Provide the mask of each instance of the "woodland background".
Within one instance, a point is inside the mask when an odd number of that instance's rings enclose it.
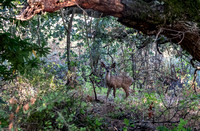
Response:
[[[0,102],[0,129],[5,130],[102,130],[165,130],[200,130],[200,74],[191,63],[192,56],[188,52],[184,50],[176,43],[168,41],[167,37],[163,35],[159,35],[159,42],[156,35],[148,35],[139,30],[127,27],[118,22],[116,17],[111,16],[107,16],[95,11],[85,11],[79,7],[72,7],[62,8],[56,12],[39,14],[27,21],[16,20],[15,16],[20,13],[23,4],[27,4],[26,1],[18,0],[1,0],[0,5]],[[109,65],[115,62],[117,67],[112,71],[113,76],[125,73],[133,78],[134,82],[130,89],[130,95],[126,100],[124,91],[121,88],[117,90],[116,99],[111,92],[106,104],[106,97],[107,89],[105,85],[105,70],[101,66],[101,61]],[[181,2],[173,0],[176,4],[175,12],[182,11]],[[197,60],[194,64],[199,65]],[[195,17],[199,17],[198,13]]]

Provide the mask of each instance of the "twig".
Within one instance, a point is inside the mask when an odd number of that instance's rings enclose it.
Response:
[[[185,33],[182,33],[183,37],[182,35],[182,39],[177,43],[180,44],[182,42],[185,36]]]
[[[63,121],[64,124],[69,131],[70,131],[69,125],[68,124],[63,116],[60,112],[55,110],[59,116]]]
[[[77,7],[81,9],[84,13],[85,14],[88,16],[89,16],[85,10],[81,7],[79,5],[75,0],[74,2],[77,6]]]
[[[158,53],[162,55],[162,53],[159,49],[158,45],[159,45],[158,41],[156,44],[156,48],[158,52]]]
[[[193,57],[190,61],[190,62],[195,69],[194,73],[194,77],[193,81],[192,86],[194,89],[195,93],[197,93],[197,92],[196,88],[195,83],[197,76],[197,71],[199,71],[200,69],[200,67],[196,66],[194,63],[195,59]]]
[[[157,41],[159,36],[162,31],[162,28],[160,28],[158,33],[157,34],[155,39],[153,43],[154,45],[156,42],[156,48],[160,55],[161,54],[162,54],[159,49],[158,45],[159,43],[155,41]]]
[[[192,86],[194,89],[195,93],[197,93],[195,83],[197,75],[197,73],[198,69],[196,68],[194,72],[194,77],[193,81]]]
[[[67,30],[68,33],[68,27],[66,25],[64,15],[62,7],[60,10],[63,23],[65,30]]]
[[[156,43],[157,40],[160,34],[163,30],[163,28],[160,28],[158,33],[157,34],[155,39],[153,43],[153,44]]]

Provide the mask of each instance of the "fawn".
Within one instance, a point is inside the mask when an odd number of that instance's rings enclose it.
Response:
[[[122,75],[112,76],[111,72],[109,71],[113,68],[115,68],[115,63],[113,63],[110,67],[105,65],[104,62],[101,62],[101,66],[106,69],[106,73],[105,78],[106,85],[108,89],[107,93],[106,102],[109,95],[112,88],[113,88],[113,95],[115,99],[115,96],[116,88],[123,88],[126,94],[126,99],[129,95],[129,88],[132,84],[133,83],[133,79],[130,77],[126,75]]]

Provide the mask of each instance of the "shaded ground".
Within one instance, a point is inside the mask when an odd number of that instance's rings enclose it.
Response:
[[[183,108],[176,102],[180,101],[180,96],[176,97],[168,95],[165,96],[165,98],[164,102],[170,104],[171,104],[171,108],[167,109],[166,109],[162,103],[162,102],[157,105],[151,110],[150,111],[150,106],[151,104],[143,102],[144,99],[138,95],[134,95],[130,96],[127,100],[123,99],[120,95],[123,95],[123,92],[119,91],[118,94],[121,99],[120,101],[116,100],[116,97],[114,100],[113,96],[110,96],[106,104],[106,95],[98,94],[98,96],[99,102],[94,101],[93,97],[92,97],[88,95],[85,96],[85,101],[89,104],[88,113],[103,119],[102,121],[109,127],[108,130],[120,130],[124,129],[131,130],[156,130],[158,126],[165,126],[171,129],[172,129],[178,125],[179,125],[181,119],[189,120],[187,126],[183,126],[186,128],[190,127],[193,130],[199,130],[200,128],[199,124],[200,120],[199,113],[200,109],[195,111],[196,110],[191,110]],[[153,112],[151,116],[149,115],[151,111]]]

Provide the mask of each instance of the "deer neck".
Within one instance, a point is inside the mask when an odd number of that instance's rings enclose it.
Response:
[[[106,75],[106,82],[107,84],[110,80],[111,76],[110,72],[107,72]]]

